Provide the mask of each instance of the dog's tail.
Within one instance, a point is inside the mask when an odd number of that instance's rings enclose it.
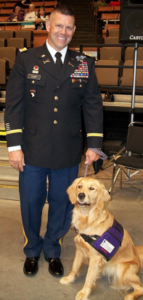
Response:
[[[142,267],[143,269],[143,246],[136,246],[136,249],[141,261]]]

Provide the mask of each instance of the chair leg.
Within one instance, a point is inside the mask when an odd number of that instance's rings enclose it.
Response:
[[[111,197],[111,201],[112,199],[113,189],[116,182],[119,174],[120,172],[120,168],[116,166],[118,165],[114,164],[113,170],[112,181],[111,187],[109,189],[109,193]]]
[[[122,169],[120,169],[120,187],[122,190]]]

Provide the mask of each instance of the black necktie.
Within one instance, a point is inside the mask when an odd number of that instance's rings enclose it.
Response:
[[[55,55],[56,59],[57,57],[56,64],[56,65],[60,76],[60,72],[61,74],[63,63],[62,65],[61,56],[62,56],[60,52],[57,52]]]

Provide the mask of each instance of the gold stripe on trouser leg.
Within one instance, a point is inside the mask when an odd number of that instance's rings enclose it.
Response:
[[[27,244],[28,242],[28,239],[25,232],[23,225],[22,224],[22,228],[23,234],[25,238],[24,248]]]
[[[59,239],[59,243],[62,249],[62,243],[63,239],[69,231],[71,227],[71,225],[69,229],[67,232],[66,232],[64,236],[63,236]]]

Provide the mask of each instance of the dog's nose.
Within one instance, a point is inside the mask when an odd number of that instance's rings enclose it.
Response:
[[[85,194],[83,193],[79,193],[78,196],[79,199],[82,200],[85,198]]]

